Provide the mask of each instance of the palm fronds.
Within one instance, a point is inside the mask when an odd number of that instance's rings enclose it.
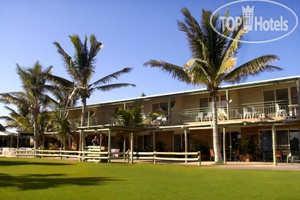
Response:
[[[100,79],[94,82],[92,85],[97,86],[101,84],[105,84],[110,83],[113,79],[117,79],[122,75],[128,73],[132,71],[132,68],[123,68],[122,70],[115,72]]]
[[[277,56],[273,55],[266,55],[254,59],[242,65],[228,73],[224,78],[225,82],[237,83],[245,81],[249,76],[257,76],[263,72],[268,71],[274,71],[283,70],[282,68],[275,66],[268,65],[271,63],[279,59]]]
[[[172,76],[174,78],[187,83],[190,83],[190,78],[185,72],[182,67],[172,64],[163,61],[153,60],[149,60],[148,62],[144,63],[144,66],[147,66],[159,68],[166,72],[170,73]]]

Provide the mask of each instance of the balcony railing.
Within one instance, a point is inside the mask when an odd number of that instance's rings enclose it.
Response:
[[[299,117],[299,108],[297,104],[293,105],[288,103],[288,101],[279,101],[275,102],[271,101],[269,102],[262,102],[250,103],[238,105],[229,105],[229,107],[217,107],[218,117],[219,120],[226,120],[249,119],[265,119],[277,117],[288,118],[295,118]],[[212,112],[211,108],[207,107],[208,108],[193,108],[189,109],[175,110],[171,112],[171,117],[170,124],[179,124],[187,122],[203,122],[212,120]]]
[[[217,108],[218,118],[220,120],[230,120],[253,119],[270,119],[278,117],[285,119],[289,119],[296,118],[300,117],[300,114],[298,104],[291,104],[287,101],[271,101],[269,102],[261,102],[249,103],[238,105],[229,105],[228,109],[226,106],[220,107]],[[207,122],[212,120],[212,112],[211,108],[207,107],[208,108],[193,108],[177,110],[171,110],[170,116],[166,115],[164,116],[158,117],[149,122],[149,126],[175,125],[180,124],[194,122]],[[85,127],[100,125],[120,125],[120,123],[113,117],[112,113],[106,112],[108,113],[103,113],[86,118],[85,117],[84,124]],[[80,118],[75,120],[70,120],[75,128],[80,126]],[[143,114],[143,119],[147,117],[147,115]]]

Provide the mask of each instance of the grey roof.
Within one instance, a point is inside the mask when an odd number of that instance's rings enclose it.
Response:
[[[205,88],[200,88],[202,89],[198,89],[183,91],[175,92],[162,94],[152,95],[140,97],[132,98],[117,100],[102,102],[95,104],[88,105],[87,107],[95,107],[103,105],[107,105],[110,104],[110,105],[123,103],[127,103],[132,102],[136,100],[143,100],[145,101],[150,99],[166,97],[170,97],[188,95],[203,94],[208,93],[207,89]],[[220,91],[249,88],[254,87],[258,87],[270,85],[277,83],[287,82],[291,82],[295,81],[300,80],[300,75],[295,76],[287,77],[272,79],[244,83],[228,85],[221,86]],[[81,109],[81,105],[77,107],[71,108],[69,110]]]

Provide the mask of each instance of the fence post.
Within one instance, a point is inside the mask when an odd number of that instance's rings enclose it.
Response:
[[[59,149],[60,155],[61,161],[62,159],[62,154],[61,149]]]
[[[78,154],[78,158],[80,163],[82,160],[82,155],[79,149]]]
[[[153,154],[153,163],[156,164],[156,151],[154,151]]]
[[[129,150],[126,151],[125,160],[128,165],[129,161]]]
[[[202,152],[198,151],[198,166],[201,166],[201,153]]]

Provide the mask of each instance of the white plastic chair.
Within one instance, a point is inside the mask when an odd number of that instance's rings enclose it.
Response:
[[[223,108],[218,108],[218,115],[219,119],[226,120],[224,119],[228,119],[228,115],[227,114]]]
[[[208,111],[206,116],[203,118],[209,121],[211,121],[213,116],[212,111]]]
[[[287,117],[287,113],[285,109],[281,109],[279,105],[280,104],[277,104],[275,105],[276,109],[276,117],[282,116],[282,117],[286,118]]]
[[[251,112],[252,116],[250,117],[254,118],[259,116],[259,112],[257,110],[254,106],[251,106],[252,114]]]
[[[244,119],[248,118],[246,119],[251,118],[252,114],[251,111],[250,113],[246,107],[243,107],[243,117]]]
[[[203,116],[204,118],[203,114],[205,114],[203,112],[199,112],[195,119],[196,122],[200,122],[198,121],[202,122],[203,120]]]

